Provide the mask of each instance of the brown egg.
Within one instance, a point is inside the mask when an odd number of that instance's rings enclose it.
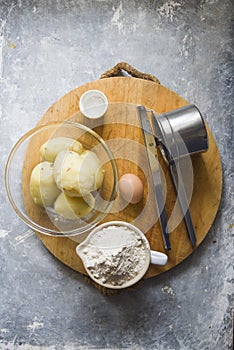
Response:
[[[136,175],[128,173],[129,174],[125,174],[120,178],[119,183],[119,190],[120,194],[124,200],[125,199],[128,202],[134,204],[140,202],[143,196],[143,192],[144,190],[142,181]]]

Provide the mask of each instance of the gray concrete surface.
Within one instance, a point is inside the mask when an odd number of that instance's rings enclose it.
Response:
[[[233,2],[229,0],[162,0],[158,1],[58,0],[0,0],[0,128],[1,132],[0,207],[0,349],[64,350],[87,349],[115,349],[226,350],[232,348],[233,261],[233,100]],[[117,296],[105,297],[94,288],[86,284],[81,276],[63,265],[50,254],[31,230],[26,227],[16,216],[6,198],[3,179],[6,160],[11,148],[20,136],[33,127],[51,104],[70,90],[87,82],[98,78],[102,72],[120,61],[127,61],[140,70],[154,74],[160,79],[161,83],[200,107],[217,141],[223,164],[224,183],[222,200],[216,220],[202,245],[183,263],[167,273],[146,281],[143,287],[133,292],[127,292]]]

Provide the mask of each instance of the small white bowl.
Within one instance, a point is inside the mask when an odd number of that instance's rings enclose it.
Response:
[[[158,265],[166,265],[168,258],[166,254],[156,251],[150,250],[150,246],[148,241],[146,237],[143,232],[133,225],[129,223],[120,221],[111,221],[100,225],[91,231],[86,239],[80,244],[76,248],[76,254],[80,257],[82,261],[86,271],[91,278],[97,283],[104,287],[114,289],[119,289],[126,288],[136,283],[144,276],[147,271],[149,267],[150,263]],[[141,248],[145,250],[145,258],[144,265],[137,275],[130,280],[127,281],[120,285],[113,284],[102,282],[101,279],[95,277],[94,273],[90,271],[88,267],[87,254],[87,250],[96,245],[95,243],[99,236],[100,230],[113,226],[115,227],[121,227],[129,229],[135,233],[137,237],[142,239],[143,244],[143,248]],[[114,236],[110,246],[104,245],[102,250],[107,250],[112,248],[111,246],[116,244]],[[100,248],[98,242],[96,247]]]
[[[79,107],[82,114],[86,117],[92,119],[96,119],[100,118],[104,115],[107,110],[108,106],[108,102],[107,98],[104,93],[98,90],[87,90],[80,98],[79,103]]]

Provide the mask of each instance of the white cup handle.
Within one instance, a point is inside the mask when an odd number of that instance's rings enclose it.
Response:
[[[150,260],[151,264],[159,265],[163,266],[167,264],[168,260],[168,256],[166,254],[156,251],[151,250],[150,252],[151,258]]]

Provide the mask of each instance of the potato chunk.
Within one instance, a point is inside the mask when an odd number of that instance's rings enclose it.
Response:
[[[93,190],[96,190],[100,188],[103,182],[104,176],[105,171],[101,165],[101,163],[97,156],[94,152],[86,150],[81,155],[81,156],[83,160],[83,164],[85,164],[87,168],[87,171],[92,172],[94,175],[94,179]],[[86,169],[85,167],[84,172]]]
[[[30,181],[30,192],[34,202],[38,205],[44,207],[51,206],[55,200],[58,196],[60,192],[54,180],[53,171],[53,163],[45,161],[40,163],[35,166],[31,174]]]
[[[84,196],[99,188],[103,182],[104,173],[101,167],[101,164],[95,153],[90,151],[85,151],[80,155],[74,152],[68,151],[61,151],[57,156],[55,160],[54,167],[54,178],[57,185],[60,189],[64,191],[67,195],[72,196]]]
[[[43,144],[40,148],[40,154],[43,160],[47,161],[54,162],[55,159],[58,153],[64,150],[74,151],[75,152],[79,154],[83,153],[83,148],[82,144],[74,139],[66,137],[56,137],[50,139]]]
[[[84,217],[90,213],[94,206],[95,202],[95,200],[92,194],[89,194],[83,198],[84,197],[70,197],[66,195],[66,194],[62,192],[58,197],[55,202],[54,207],[55,211],[62,217],[66,219],[73,220]]]

